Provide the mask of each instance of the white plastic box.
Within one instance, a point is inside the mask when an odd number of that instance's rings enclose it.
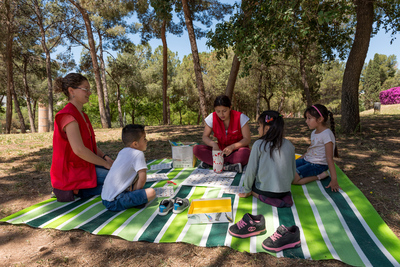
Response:
[[[196,143],[192,142],[194,143],[181,143],[184,145],[179,145],[177,146],[171,145],[172,153],[173,164],[173,168],[190,168],[195,167],[197,159],[196,158],[193,153],[193,147]]]

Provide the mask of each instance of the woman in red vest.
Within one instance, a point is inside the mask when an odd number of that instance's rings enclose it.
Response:
[[[74,195],[83,198],[87,198],[92,196],[101,194],[102,185],[107,174],[113,162],[112,159],[98,148],[96,143],[94,131],[88,117],[82,110],[84,104],[88,102],[91,94],[89,81],[79,73],[71,73],[62,78],[60,77],[55,80],[54,87],[55,93],[62,92],[67,96],[69,103],[55,115],[53,142],[53,151],[52,164],[50,173],[53,191],[59,202],[74,201]]]
[[[212,150],[222,150],[224,154],[224,170],[242,172],[242,167],[248,163],[250,152],[249,146],[251,138],[250,128],[248,124],[249,118],[242,113],[231,109],[231,102],[228,96],[224,95],[219,95],[214,102],[214,108],[215,112],[211,113],[205,120],[205,127],[202,139],[205,145],[198,145],[193,148],[194,154],[201,161],[200,168],[208,168],[213,166]],[[217,142],[213,141],[210,136],[213,131],[214,137],[219,141]]]

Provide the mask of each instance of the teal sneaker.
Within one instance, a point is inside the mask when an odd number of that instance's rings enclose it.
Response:
[[[160,202],[158,214],[162,216],[164,216],[168,214],[174,207],[174,200],[172,199],[165,199]]]
[[[188,199],[184,198],[183,199],[178,197],[175,200],[174,206],[173,213],[177,214],[182,212],[188,208],[190,203]]]

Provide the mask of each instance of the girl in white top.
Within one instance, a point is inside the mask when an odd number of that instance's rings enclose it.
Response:
[[[329,184],[326,188],[331,188],[332,191],[337,192],[340,188],[338,183],[334,161],[334,156],[338,157],[335,138],[335,127],[333,115],[326,107],[320,104],[317,104],[307,108],[304,114],[307,124],[310,129],[314,130],[311,134],[311,144],[306,153],[296,160],[296,173],[293,184],[305,184],[316,180],[320,180],[326,178],[330,175],[331,176],[331,180]],[[328,115],[330,118],[331,130],[327,126]]]

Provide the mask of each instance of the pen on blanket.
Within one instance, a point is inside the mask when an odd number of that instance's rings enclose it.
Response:
[[[168,181],[166,182],[170,184],[171,183],[175,185],[178,185],[174,182],[172,181]]]

